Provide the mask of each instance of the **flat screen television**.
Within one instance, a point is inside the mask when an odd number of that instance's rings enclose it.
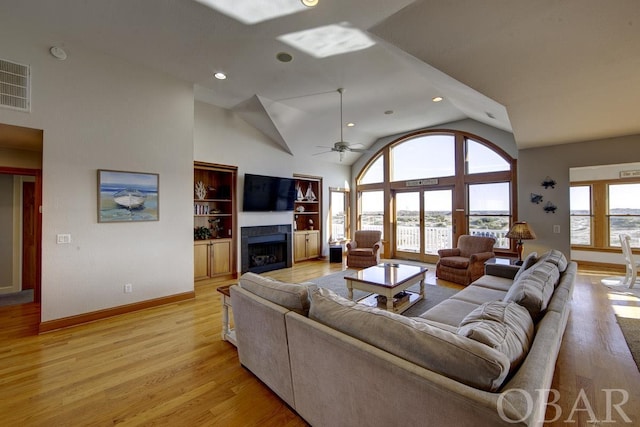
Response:
[[[244,178],[243,211],[252,212],[283,211],[293,211],[296,194],[294,179],[261,175],[245,174]]]

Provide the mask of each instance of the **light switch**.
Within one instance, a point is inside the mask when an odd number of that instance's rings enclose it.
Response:
[[[57,241],[56,239],[57,244],[70,244],[71,242],[71,235],[69,234],[57,234]]]

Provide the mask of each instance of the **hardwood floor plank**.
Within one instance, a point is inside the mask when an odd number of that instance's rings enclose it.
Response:
[[[221,340],[221,295],[216,288],[234,281],[217,281],[196,282],[196,298],[126,314],[37,336],[39,312],[38,304],[0,308],[2,346],[0,350],[0,409],[3,425],[38,426],[111,426],[115,425],[220,426],[304,426],[308,425],[268,388],[239,364],[235,347]],[[640,376],[616,320],[612,305],[631,309],[640,308],[639,300],[614,296],[598,281],[608,273],[601,274],[584,271],[578,277],[571,312],[560,352],[552,385],[559,393],[560,417],[549,426],[563,426],[574,407],[574,425],[640,425]],[[343,270],[344,264],[321,261],[298,263],[292,268],[270,272],[265,274],[283,281],[298,282]],[[619,389],[629,394],[629,402],[622,407],[632,423],[624,423],[624,418],[609,408],[605,389]],[[590,420],[586,404],[590,404],[598,420]],[[547,419],[555,418],[554,408],[548,407]],[[607,411],[611,412],[614,423],[606,422]],[[614,393],[610,399],[619,402],[622,396]],[[436,280],[431,270],[428,280]],[[582,395],[586,400],[575,402]]]

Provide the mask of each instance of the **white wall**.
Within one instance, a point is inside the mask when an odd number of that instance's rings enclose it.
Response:
[[[270,212],[264,213],[242,212],[242,202],[244,174],[249,173],[285,177],[291,177],[294,173],[318,176],[323,177],[323,254],[328,255],[328,231],[329,187],[349,187],[350,170],[348,166],[322,162],[308,154],[294,152],[293,156],[279,148],[274,142],[229,110],[201,102],[195,102],[194,160],[238,166],[238,189],[239,227],[248,226],[287,224],[293,224],[293,212]]]
[[[60,40],[56,35],[20,34],[21,30],[4,21],[0,27],[0,50],[2,58],[32,66],[32,112],[26,113],[0,108],[0,122],[44,130],[43,164],[42,322],[155,298],[193,291],[192,205],[193,155],[193,90],[190,84],[85,48],[68,40],[64,45],[69,59],[60,62],[49,54],[48,48]],[[159,222],[97,224],[97,168],[156,173],[160,175]],[[68,245],[56,245],[57,233],[70,233],[73,241]],[[133,293],[124,294],[124,283],[133,283]]]

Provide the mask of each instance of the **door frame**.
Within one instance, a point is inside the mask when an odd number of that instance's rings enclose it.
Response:
[[[390,214],[392,227],[391,225],[392,240],[391,249],[393,257],[429,263],[436,263],[438,259],[438,254],[425,254],[425,193],[431,191],[441,191],[445,190],[451,192],[451,217],[452,223],[451,227],[452,239],[455,243],[457,239],[456,215],[457,212],[453,208],[455,200],[455,187],[451,185],[444,185],[440,186],[417,186],[405,188],[392,188],[390,192],[392,201]],[[397,225],[398,227],[396,196],[402,193],[417,193],[419,198],[419,227],[420,239],[418,252],[399,251],[397,247]]]
[[[42,261],[42,214],[41,210],[42,204],[42,171],[38,169],[21,168],[0,166],[0,174],[15,175],[31,176],[35,177],[35,200],[34,207],[37,212],[34,212],[35,222],[36,257],[35,264],[36,271],[35,273],[34,296],[34,302],[40,303],[41,299],[41,283]]]

